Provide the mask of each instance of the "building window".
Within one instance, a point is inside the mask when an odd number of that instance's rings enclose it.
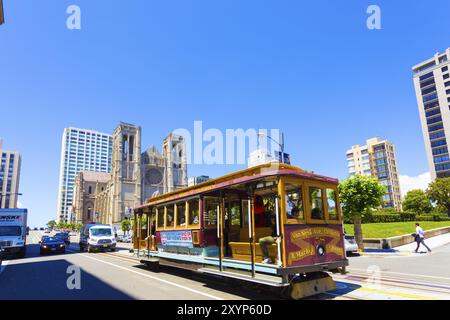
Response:
[[[429,72],[431,73],[428,73],[424,75],[419,78],[421,82],[422,81],[428,79],[434,76],[433,72]],[[432,66],[436,65],[434,64],[434,62]]]

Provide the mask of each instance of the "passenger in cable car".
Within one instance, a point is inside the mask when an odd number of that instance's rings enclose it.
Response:
[[[267,264],[273,264],[274,262],[270,257],[269,251],[268,247],[272,245],[276,242],[278,238],[277,236],[276,219],[275,214],[271,213],[269,217],[270,227],[272,230],[271,236],[267,236],[260,239],[259,240],[260,247],[263,254],[263,259],[262,263]]]
[[[256,196],[254,204],[255,222],[255,226],[256,228],[261,227],[266,227],[267,225],[266,212],[266,207],[265,209],[263,198],[260,196]]]

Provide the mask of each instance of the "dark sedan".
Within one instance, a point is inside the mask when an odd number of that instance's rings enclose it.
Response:
[[[70,234],[66,232],[60,232],[55,234],[55,237],[59,237],[60,238],[64,241],[66,245],[70,245]]]
[[[42,255],[48,253],[65,253],[66,246],[64,242],[61,238],[57,237],[50,237],[42,239],[40,246],[40,254]]]

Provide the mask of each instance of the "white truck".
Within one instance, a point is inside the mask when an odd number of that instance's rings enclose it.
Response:
[[[26,237],[28,233],[27,222],[27,209],[0,209],[0,248],[4,250],[5,255],[15,255],[18,257],[24,257],[26,253]]]

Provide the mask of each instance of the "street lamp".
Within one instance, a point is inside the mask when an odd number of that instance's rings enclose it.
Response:
[[[281,151],[281,163],[284,164],[284,133],[281,133],[281,143],[273,139],[273,138],[266,134],[262,132],[258,132],[258,137],[264,136],[268,138],[272,141],[274,142],[280,147]]]

